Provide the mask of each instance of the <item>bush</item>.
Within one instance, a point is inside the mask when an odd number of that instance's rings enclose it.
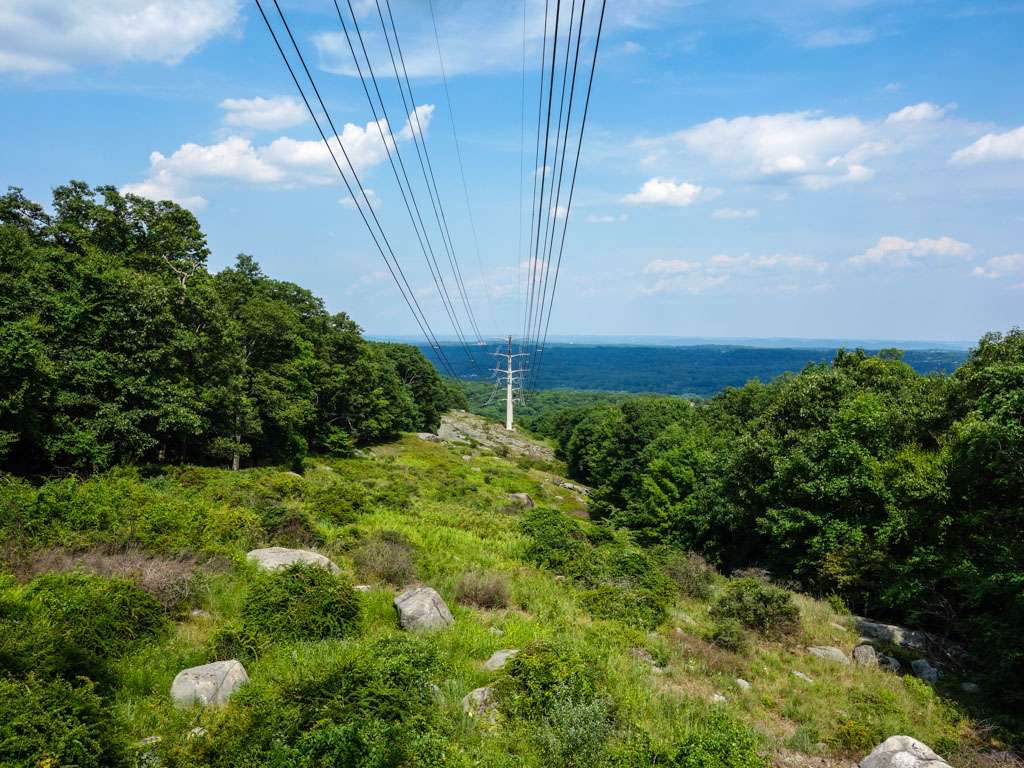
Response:
[[[31,610],[37,611],[51,628],[57,644],[56,669],[69,675],[83,675],[97,681],[106,682],[109,678],[108,662],[122,655],[135,646],[138,641],[156,633],[166,627],[166,619],[158,601],[144,590],[122,577],[108,578],[80,572],[46,574],[33,580],[24,591]]]
[[[406,585],[416,577],[416,571],[413,555],[413,546],[403,534],[391,531],[381,531],[373,535],[353,550],[352,555],[356,570],[361,578],[380,580],[398,587]]]
[[[767,636],[776,638],[791,634],[796,630],[799,624],[799,610],[789,592],[752,578],[731,579],[724,593],[717,598],[710,610],[710,614],[717,619],[736,619],[744,626]]]
[[[557,700],[566,698],[582,704],[593,700],[595,692],[592,668],[573,652],[544,643],[536,643],[524,649],[508,661],[505,667],[506,674],[495,684],[500,708],[506,716],[532,720],[542,720],[553,708]]]
[[[63,680],[41,680],[32,674],[20,682],[0,677],[0,766],[74,766],[78,768],[111,768],[127,764],[124,745],[118,736],[110,710],[96,694],[91,683],[74,686]]]
[[[601,697],[578,697],[569,689],[556,691],[550,710],[535,732],[535,738],[548,766],[565,766],[569,768],[599,764],[606,750],[606,743],[612,731],[613,722],[610,704]]]
[[[323,567],[297,563],[278,571],[262,575],[252,584],[243,604],[242,613],[245,629],[266,637],[283,640],[310,640],[345,637],[353,633],[357,627],[360,610],[359,596],[348,580],[333,574]]]
[[[306,547],[324,544],[324,537],[316,528],[316,524],[308,512],[293,502],[283,502],[265,506],[260,511],[261,525],[266,535],[271,541],[280,545]]]
[[[315,514],[337,524],[343,525],[355,522],[358,516],[369,510],[369,499],[365,487],[358,483],[342,481],[316,488],[308,494],[308,502]]]
[[[676,756],[670,765],[680,768],[765,768],[769,763],[758,752],[759,743],[755,734],[745,725],[720,712],[711,712],[706,719],[696,724],[678,745]]]
[[[659,594],[656,590],[642,588],[636,589],[625,588],[615,584],[606,584],[584,592],[581,597],[582,604],[595,617],[620,621],[626,624],[647,629],[654,629],[664,621],[667,615],[667,602],[663,594]]]
[[[577,523],[556,510],[538,507],[528,511],[521,522],[521,529],[530,539],[525,554],[526,560],[539,566],[561,572],[570,564],[578,560],[586,553],[588,546],[585,536]]]
[[[461,603],[487,609],[503,608],[507,606],[509,601],[508,588],[504,576],[500,574],[480,571],[470,571],[462,575],[456,586],[456,599]]]
[[[236,659],[242,661],[248,661],[259,657],[269,645],[268,641],[257,634],[251,626],[236,622],[230,622],[221,625],[214,630],[207,643],[212,659]]]
[[[677,585],[681,594],[694,599],[707,600],[711,597],[713,583],[716,572],[701,555],[691,552],[680,552],[672,549],[664,558],[664,567],[667,574]]]
[[[743,626],[737,619],[729,618],[719,618],[715,622],[707,639],[715,645],[725,650],[737,653],[745,651],[748,645],[748,638]]]

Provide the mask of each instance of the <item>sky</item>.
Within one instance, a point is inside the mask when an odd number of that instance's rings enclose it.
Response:
[[[609,0],[550,329],[552,334],[967,340],[1024,323],[1024,2],[928,0]],[[194,211],[209,239],[211,270],[231,265],[238,253],[251,253],[270,276],[299,283],[323,297],[330,311],[346,311],[371,335],[417,335],[416,326],[302,104],[254,2],[235,0],[0,0],[0,184],[22,187],[31,198],[47,202],[53,187],[74,178],[180,204]],[[389,150],[403,157],[429,230],[433,211],[416,157],[416,132],[421,130],[470,305],[485,337],[521,332],[530,259],[531,188],[544,172],[534,159],[544,0],[433,0],[441,58],[427,0],[391,0],[417,107],[415,116],[402,105],[373,0],[353,0],[387,107],[391,127],[375,124],[331,0],[280,0],[283,9],[403,270],[438,336],[453,332],[389,162]],[[600,0],[588,0],[583,49],[592,46]],[[437,228],[430,230],[444,274],[456,293]]]

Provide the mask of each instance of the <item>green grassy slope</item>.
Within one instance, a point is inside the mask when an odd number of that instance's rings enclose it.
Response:
[[[631,553],[628,544],[583,520],[578,498],[550,482],[560,469],[523,466],[477,447],[429,443],[410,436],[352,459],[312,459],[304,476],[267,468],[238,472],[188,467],[148,476],[129,469],[34,489],[16,480],[0,480],[4,561],[22,586],[7,583],[0,606],[23,602],[40,572],[86,562],[94,569],[126,574],[159,598],[167,623],[110,657],[111,680],[97,689],[127,756],[151,749],[168,765],[450,765],[457,766],[660,765],[744,767],[770,764],[847,766],[889,735],[910,734],[963,763],[985,745],[972,720],[917,679],[825,660],[807,654],[807,645],[835,645],[849,652],[858,638],[828,605],[798,595],[799,627],[778,641],[750,633],[745,650],[730,652],[706,640],[716,626],[708,609],[728,580],[715,576],[708,596],[673,595],[656,625],[638,626],[608,617],[616,607],[593,603],[594,585],[537,565],[519,508],[509,505],[510,492],[528,492],[539,505],[559,511],[593,541]],[[365,584],[358,628],[339,639],[288,640],[249,631],[246,595],[262,576],[244,558],[248,549],[269,545],[302,546],[328,555],[343,570],[342,582]],[[252,681],[222,710],[176,709],[167,693],[177,671],[230,655],[241,657]],[[400,586],[384,580],[390,574],[395,581],[419,582],[436,588],[451,608],[455,623],[405,644],[391,603]],[[470,571],[481,571],[507,590],[506,606],[485,609],[458,602],[459,582]],[[491,683],[503,699],[495,725],[465,716],[460,702],[469,691]],[[483,670],[484,660],[502,648],[525,649],[522,662],[495,673]],[[38,755],[1,763],[36,765]]]

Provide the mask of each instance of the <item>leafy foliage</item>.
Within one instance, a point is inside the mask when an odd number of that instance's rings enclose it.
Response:
[[[715,601],[710,610],[712,617],[722,620],[734,619],[745,627],[770,637],[779,637],[793,633],[799,625],[799,610],[794,602],[791,594],[782,589],[751,578],[740,578],[730,581],[725,590]]]
[[[325,568],[297,563],[277,571],[262,575],[251,585],[242,608],[242,616],[246,628],[258,635],[280,640],[344,638],[357,628],[360,611],[359,596],[347,579],[333,574]]]

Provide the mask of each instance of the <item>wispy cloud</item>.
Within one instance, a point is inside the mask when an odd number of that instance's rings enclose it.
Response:
[[[1009,276],[1018,276],[1024,273],[1024,252],[989,258],[983,265],[975,267],[971,274],[977,277],[982,277],[990,279],[997,279]]]
[[[638,192],[628,194],[623,198],[623,202],[633,205],[664,205],[678,207],[686,207],[700,200],[712,199],[720,194],[719,190],[706,188],[702,186],[688,182],[680,182],[675,179],[661,178],[656,177],[646,181]]]
[[[1024,160],[1024,125],[1016,129],[1003,133],[988,133],[970,145],[954,152],[951,158],[952,163],[964,165],[987,162],[1014,161]]]
[[[224,120],[225,125],[237,128],[248,128],[258,130],[277,130],[291,127],[304,123],[308,118],[307,110],[299,99],[289,96],[271,96],[273,97],[237,98],[224,99],[219,105],[225,111]]]
[[[898,267],[905,267],[915,263],[932,260],[970,260],[973,249],[971,245],[948,236],[911,240],[897,236],[884,236],[879,239],[878,243],[860,254],[850,257],[849,263],[860,266],[876,265]]]

